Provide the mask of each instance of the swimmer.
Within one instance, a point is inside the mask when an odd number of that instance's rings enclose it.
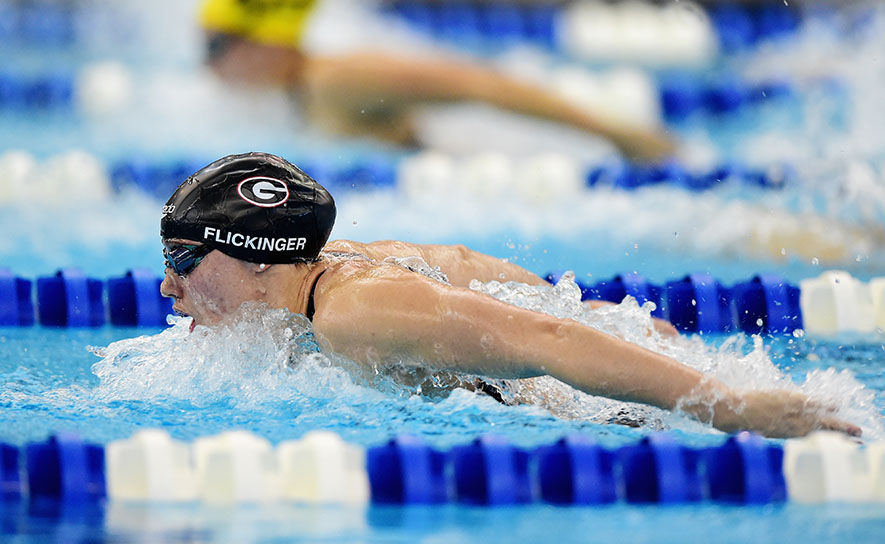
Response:
[[[829,416],[802,394],[780,391],[734,391],[722,383],[672,359],[571,320],[519,308],[465,287],[471,279],[539,283],[540,278],[513,264],[457,246],[424,246],[392,241],[366,244],[344,241],[327,243],[337,214],[333,198],[320,184],[280,157],[260,152],[226,156],[201,169],[181,184],[164,207],[160,226],[167,268],[160,292],[174,299],[174,309],[193,318],[192,326],[217,324],[234,315],[243,303],[254,301],[307,316],[322,348],[366,365],[398,361],[420,361],[430,369],[510,380],[549,375],[587,393],[681,411],[726,432],[749,429],[774,437],[800,436],[816,429],[833,429],[859,436],[860,428]],[[440,271],[422,272],[421,267],[396,264],[403,257],[419,257]]]
[[[628,156],[641,160],[657,160],[673,154],[674,144],[658,130],[636,126],[610,117],[609,111],[588,112],[536,85],[522,82],[473,62],[451,59],[437,53],[417,55],[386,52],[373,41],[355,48],[356,52],[314,53],[304,44],[305,36],[319,6],[331,0],[205,0],[199,17],[207,36],[207,63],[212,70],[227,81],[251,85],[283,87],[298,101],[312,123],[330,132],[350,136],[369,136],[403,146],[414,147],[420,142],[415,127],[417,107],[428,104],[467,101],[482,102],[506,110],[566,125],[608,139]],[[362,17],[348,12],[367,7],[354,3],[343,11],[349,20]],[[370,24],[366,22],[355,29],[338,29],[337,33],[347,34]]]

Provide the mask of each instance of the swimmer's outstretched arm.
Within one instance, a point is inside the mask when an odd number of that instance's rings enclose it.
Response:
[[[468,62],[440,59],[412,59],[381,53],[361,53],[353,55],[304,57],[302,80],[311,96],[321,104],[337,104],[361,114],[380,105],[392,106],[431,101],[471,100],[484,102],[509,110],[565,124],[606,138],[632,157],[642,160],[659,160],[673,153],[675,149],[673,142],[661,132],[608,118],[604,112],[589,113],[539,86],[517,80],[502,73]]]
[[[548,374],[585,392],[621,400],[645,403],[667,409],[679,409],[726,432],[749,428],[774,437],[800,436],[819,428],[835,429],[852,434],[860,434],[860,428],[825,416],[813,409],[806,397],[781,391],[739,393],[679,362],[578,323],[511,306],[486,295],[466,289],[445,285],[412,273],[391,268],[382,272],[346,265],[320,278],[315,296],[317,311],[314,317],[314,328],[327,348],[358,361],[368,363],[395,360],[419,360],[439,368],[500,378],[522,378]]]

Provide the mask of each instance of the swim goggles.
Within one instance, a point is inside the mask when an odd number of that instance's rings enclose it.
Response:
[[[166,267],[171,269],[178,275],[182,277],[186,276],[191,273],[210,252],[214,249],[207,245],[171,243],[163,242],[164,247],[163,252]]]

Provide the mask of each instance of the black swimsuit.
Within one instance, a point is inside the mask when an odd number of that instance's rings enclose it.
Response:
[[[314,297],[318,281],[322,275],[329,269],[325,269],[315,278],[308,297],[308,301],[306,310],[305,315],[308,320],[312,322],[315,312],[315,306]]]

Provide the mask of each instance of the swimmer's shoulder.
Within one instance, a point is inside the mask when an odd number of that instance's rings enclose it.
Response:
[[[356,292],[372,286],[395,281],[399,285],[405,285],[401,282],[416,281],[423,282],[432,280],[421,274],[417,274],[408,268],[391,261],[382,261],[365,258],[361,255],[332,253],[331,256],[323,259],[322,270],[315,275],[314,292],[318,302],[327,295],[340,292]]]
[[[341,252],[350,252],[363,254],[375,260],[382,261],[389,257],[405,257],[418,256],[425,259],[438,253],[459,253],[464,246],[451,246],[420,244],[396,240],[379,240],[366,243],[347,240],[335,240],[326,244],[324,251]]]

